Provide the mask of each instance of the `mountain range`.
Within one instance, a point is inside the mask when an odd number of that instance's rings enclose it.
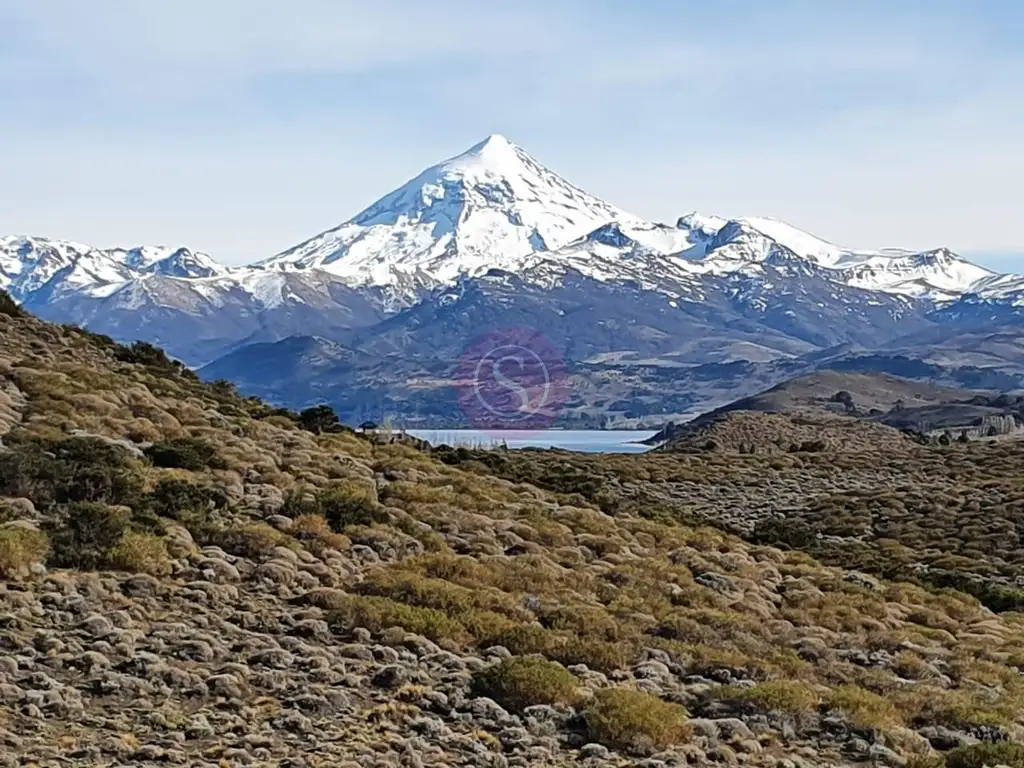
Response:
[[[356,216],[275,256],[244,266],[224,266],[202,252],[161,246],[103,249],[40,237],[0,236],[0,286],[28,309],[49,320],[79,324],[121,340],[143,339],[159,344],[207,376],[236,380],[243,389],[293,407],[328,400],[348,419],[396,415],[411,422],[453,425],[460,423],[451,379],[458,357],[479,332],[523,325],[540,330],[563,354],[574,386],[565,410],[566,423],[605,424],[683,416],[762,389],[790,376],[840,364],[906,375],[919,362],[923,377],[963,386],[1019,387],[1024,365],[1016,340],[1024,303],[1024,277],[993,273],[942,247],[924,251],[846,249],[774,219],[682,215],[674,224],[649,222],[585,192],[497,134],[415,177]]]

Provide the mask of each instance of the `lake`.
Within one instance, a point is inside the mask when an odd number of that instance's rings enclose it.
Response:
[[[435,445],[443,444],[470,447],[492,447],[500,444],[503,439],[510,449],[533,447],[538,448],[559,448],[573,451],[603,453],[643,453],[651,447],[637,443],[654,435],[656,430],[591,430],[495,431],[464,429],[459,430],[443,429],[409,429],[409,434]]]

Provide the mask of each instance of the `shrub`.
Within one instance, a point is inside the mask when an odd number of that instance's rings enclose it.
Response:
[[[318,405],[306,409],[300,412],[297,419],[299,426],[303,429],[316,434],[338,432],[344,429],[340,422],[338,417],[333,408],[327,405]]]
[[[230,554],[243,557],[254,558],[264,557],[272,553],[275,548],[293,543],[290,537],[265,523],[255,523],[236,528],[222,529],[213,536],[214,543]]]
[[[628,666],[634,654],[633,649],[625,643],[618,643],[575,637],[570,637],[565,643],[551,649],[547,655],[568,666],[583,664],[594,670],[606,673]]]
[[[513,657],[480,670],[473,675],[472,688],[474,695],[489,697],[508,709],[521,710],[527,707],[542,704],[548,705],[573,702],[577,696],[578,680],[561,665],[539,657]]]
[[[1024,768],[1024,745],[1009,742],[991,743],[982,743],[955,748],[946,754],[946,768],[986,768],[986,766],[1008,766],[1008,768]]]
[[[341,599],[328,616],[328,621],[333,625],[348,630],[361,627],[377,632],[396,626],[415,634],[420,634],[434,641],[448,640],[463,641],[467,639],[465,631],[460,623],[439,610],[406,605],[383,597],[371,596],[346,596]]]
[[[858,727],[882,728],[894,725],[898,720],[896,708],[889,699],[853,685],[846,685],[833,690],[826,698],[826,707],[842,712],[850,723]]]
[[[111,550],[108,563],[112,569],[138,573],[147,573],[157,576],[169,575],[171,571],[170,559],[164,540],[157,536],[146,532],[127,531],[118,545]]]
[[[914,725],[938,725],[960,729],[981,726],[1005,726],[1013,719],[1001,712],[986,708],[984,703],[976,698],[956,691],[951,692],[935,692],[925,697],[909,697],[901,700],[901,705],[912,713]]]
[[[51,563],[56,566],[89,570],[94,570],[108,566],[115,550],[121,543],[131,524],[131,511],[123,507],[115,507],[95,502],[83,502],[73,504],[62,510],[63,524],[51,536]]]
[[[416,574],[406,573],[394,573],[385,571],[366,579],[355,588],[362,594],[386,597],[400,603],[439,610],[450,616],[464,613],[475,608],[475,591],[440,579],[425,578]]]
[[[281,509],[281,514],[295,518],[312,515],[322,516],[327,522],[331,529],[338,532],[355,525],[368,525],[389,520],[384,508],[377,502],[374,492],[369,486],[351,482],[342,482],[317,492],[312,495],[300,489],[290,493]]]
[[[504,647],[514,654],[522,655],[533,654],[541,654],[547,656],[558,643],[560,639],[557,634],[534,624],[519,624],[500,628],[496,632],[477,636],[478,643],[484,647],[498,645]]]
[[[147,509],[154,514],[180,521],[189,522],[199,518],[206,518],[212,510],[220,509],[226,506],[228,502],[226,495],[218,489],[197,485],[178,478],[166,478],[159,481],[154,489],[147,494],[143,502]]]
[[[49,541],[45,534],[37,530],[14,527],[0,528],[0,577],[7,578],[23,575],[32,564],[40,561],[45,555],[49,547]]]
[[[345,535],[333,532],[325,518],[318,514],[306,514],[298,516],[294,521],[292,535],[297,539],[305,543],[308,549],[318,556],[324,549],[331,549],[341,552],[347,551],[351,546],[351,542]]]
[[[216,448],[203,439],[188,437],[183,437],[170,440],[157,442],[145,449],[146,456],[158,467],[199,471],[207,467],[216,469],[223,468],[224,464],[219,460]]]
[[[239,396],[236,385],[231,381],[224,379],[217,379],[207,384],[208,390],[217,398],[228,400]]]
[[[190,379],[197,380],[198,378],[192,370],[180,362],[169,358],[162,349],[144,341],[137,341],[129,345],[118,345],[114,351],[115,358],[123,362],[141,365],[171,373],[176,373]]]
[[[688,738],[690,733],[687,710],[680,705],[666,702],[656,696],[638,691],[621,688],[600,689],[583,712],[588,733],[590,739],[609,747],[626,751],[646,752],[652,748],[659,749],[680,743]]]
[[[779,712],[789,714],[801,714],[813,711],[818,707],[819,696],[804,684],[796,681],[776,680],[758,684],[751,688],[739,688],[727,686],[718,693],[718,697],[748,702],[765,712]]]
[[[6,291],[0,289],[0,313],[14,318],[19,318],[27,315],[21,308]]]
[[[372,491],[368,487],[350,483],[329,487],[317,496],[321,513],[326,519],[333,530],[340,531],[349,526],[358,525],[367,525],[377,522],[386,522],[388,518],[387,514],[377,502]]]
[[[103,502],[115,505],[132,505],[138,502],[142,487],[142,478],[129,454],[123,448],[98,438],[86,437],[73,437],[59,440],[32,440],[16,444],[13,450],[0,455],[0,495],[29,498],[39,509],[44,511],[56,504],[84,502]]]

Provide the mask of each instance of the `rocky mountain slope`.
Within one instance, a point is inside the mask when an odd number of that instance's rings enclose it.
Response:
[[[950,336],[994,325],[1018,326],[1024,298],[1020,277],[994,274],[942,248],[922,252],[846,249],[773,219],[684,215],[673,224],[649,223],[583,191],[501,136],[491,136],[463,153],[426,170],[351,219],[273,257],[242,267],[220,267],[206,255],[179,248],[100,249],[41,238],[10,237],[0,240],[0,285],[29,309],[51,320],[81,324],[121,340],[143,338],[160,344],[182,360],[246,382],[257,375],[244,365],[266,347],[295,335],[318,338],[352,351],[354,359],[377,360],[394,356],[393,368],[455,360],[479,332],[524,324],[542,330],[570,363],[693,367],[731,359],[762,363],[787,360],[847,343],[872,351],[931,334]],[[365,393],[380,383],[376,372],[354,370],[343,381],[293,382],[261,391],[283,403],[300,406],[311,390],[343,389]],[[678,412],[666,403],[652,409],[650,415]],[[280,361],[284,369],[301,367],[301,361]],[[288,342],[274,354],[301,346]],[[392,395],[407,382],[395,379]]]
[[[1013,761],[1021,748],[1024,635],[1019,613],[997,613],[962,593],[893,582],[737,537],[692,520],[722,502],[741,516],[796,489],[808,499],[808,478],[828,478],[820,490],[864,480],[820,470],[848,458],[808,455],[795,475],[776,469],[771,493],[747,491],[770,474],[757,467],[718,467],[697,456],[571,457],[559,453],[471,454],[376,441],[343,429],[322,409],[296,414],[240,397],[226,383],[206,384],[147,344],[126,348],[98,335],[25,317],[0,294],[0,604],[4,653],[0,669],[0,741],[3,764],[417,766],[659,766],[718,763],[758,766],[964,766]],[[893,457],[869,472],[907,472]],[[1007,543],[1001,535],[979,544],[986,553]],[[694,486],[676,500],[664,483]],[[634,496],[646,487],[665,496]],[[857,459],[874,468],[878,454]]]

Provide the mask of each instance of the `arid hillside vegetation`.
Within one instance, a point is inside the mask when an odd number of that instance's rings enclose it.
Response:
[[[44,324],[0,302],[0,750],[8,765],[556,766],[567,765],[941,766],[1024,765],[1024,617],[985,590],[1013,587],[1017,460],[1009,449],[908,447],[901,464],[866,454],[580,456],[554,452],[477,452],[379,443],[338,426],[325,409],[296,414],[241,397],[226,383],[205,384],[150,346],[125,347],[81,330]],[[975,597],[935,581],[920,564],[979,579]],[[906,552],[905,567],[886,570],[890,552]]]

